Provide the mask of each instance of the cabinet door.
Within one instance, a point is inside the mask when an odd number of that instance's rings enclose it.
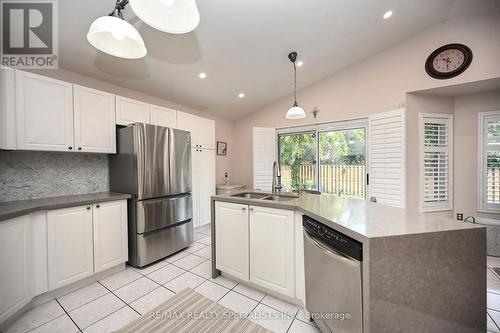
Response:
[[[197,156],[198,154],[198,176],[197,174],[198,182],[197,188],[198,204],[197,202],[199,216],[198,217],[200,226],[211,223],[211,196],[215,195],[215,152],[212,150],[198,149]]]
[[[150,105],[146,103],[139,101],[131,99],[125,97],[117,96],[116,99],[116,123],[120,125],[128,125],[132,123],[138,122],[143,123],[150,124]]]
[[[220,202],[215,202],[215,217],[216,253],[216,268],[224,272],[226,272],[242,280],[249,281],[249,256],[248,213],[248,206],[239,204]]]
[[[198,142],[198,137],[196,128],[197,126],[196,125],[198,117],[182,112],[178,112],[177,115],[177,128],[191,133],[191,143],[192,147],[199,147]]]
[[[199,149],[195,148],[191,149],[192,166],[191,170],[192,174],[192,183],[191,190],[193,209],[193,227],[195,228],[200,226],[199,205],[199,185],[198,181],[201,167],[200,166],[200,162]]]
[[[26,304],[31,300],[31,263],[29,233],[29,227],[30,219],[28,215],[16,218],[0,223],[0,316],[0,323],[6,319],[16,311]]]
[[[294,296],[294,212],[292,211],[262,207],[254,206],[250,206],[250,281],[256,284],[288,296]]]
[[[197,118],[197,142],[201,147],[207,149],[215,149],[215,123],[213,120],[201,118]]]
[[[121,200],[93,205],[94,263],[94,271],[96,273],[128,261],[127,216],[127,209],[126,200]]]
[[[49,283],[49,290],[53,290],[81,279],[93,274],[93,252],[92,229],[92,208],[90,205],[47,211],[47,218],[48,269]]]
[[[16,111],[17,149],[36,150],[61,151],[70,151],[74,149],[73,120],[73,107],[72,84],[65,82],[21,71],[16,71]]]
[[[85,152],[108,153],[116,153],[115,116],[115,95],[85,87],[74,85],[74,119],[75,141],[75,148],[79,151]]]
[[[151,124],[154,125],[172,128],[177,128],[177,111],[172,109],[165,108],[153,105],[151,105]]]

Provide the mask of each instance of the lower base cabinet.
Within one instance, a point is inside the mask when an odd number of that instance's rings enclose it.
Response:
[[[93,256],[92,213],[92,205],[47,211],[48,272],[49,291],[77,281],[93,274]]]
[[[250,221],[249,225],[250,233],[250,282],[291,297],[295,295],[294,282],[294,211],[285,210],[255,206],[250,206]]]
[[[295,287],[294,283],[295,273],[294,232],[295,228],[294,219],[294,211],[222,202],[215,202],[215,217],[217,269],[241,279],[287,296],[295,297]]]
[[[32,296],[31,287],[31,277],[32,273],[31,264],[31,259],[30,234],[29,230],[30,222],[30,217],[27,215],[0,223],[0,319],[0,323],[30,301]]]
[[[93,238],[94,260],[94,273],[97,273],[120,264],[128,260],[127,209],[126,201],[116,201],[99,204],[93,206]]]

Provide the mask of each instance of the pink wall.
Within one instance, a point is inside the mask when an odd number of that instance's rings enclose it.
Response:
[[[57,70],[39,70],[34,72],[46,76],[89,87],[115,94],[143,101],[149,103],[182,111],[188,113],[215,120],[216,141],[224,141],[229,143],[233,142],[233,134],[234,122],[219,116],[180,105],[168,100],[159,98],[141,93],[105,82],[86,76],[65,70],[61,69]],[[229,144],[227,156],[216,156],[216,175],[217,183],[223,182],[225,170],[229,173],[230,179],[234,174],[233,170],[234,148]]]
[[[446,21],[427,30],[374,56],[341,71],[299,92],[298,101],[308,113],[307,119],[296,121],[285,120],[285,114],[292,103],[292,98],[289,96],[235,121],[234,138],[235,154],[234,159],[235,181],[250,185],[252,181],[252,126],[277,127],[310,124],[315,122],[309,111],[316,106],[321,110],[316,122],[323,122],[367,116],[371,114],[394,109],[406,103],[406,93],[419,90],[491,78],[500,77],[500,15],[485,15],[474,17],[467,17]],[[469,46],[474,53],[474,60],[468,70],[457,78],[443,81],[430,78],[425,72],[424,65],[427,56],[437,47],[452,42],[460,42]],[[315,66],[307,63],[300,71],[307,70],[307,66]],[[413,122],[408,126],[415,126]]]

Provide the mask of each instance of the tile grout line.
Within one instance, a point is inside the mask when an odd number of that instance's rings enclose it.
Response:
[[[24,332],[27,333],[31,332],[47,324],[64,316],[66,314],[61,314],[61,315],[48,321],[43,323]],[[0,331],[1,332],[3,333],[3,331]],[[13,324],[16,322],[12,323]],[[77,327],[79,330],[78,326]],[[10,328],[9,326],[8,328]]]
[[[81,329],[69,314],[66,310],[60,303],[58,299],[55,299],[55,300],[58,304],[63,310],[65,313],[70,319],[74,324],[80,332],[83,332],[83,329]]]
[[[500,330],[500,327],[499,326],[491,316],[488,312],[487,310],[487,315],[493,323],[498,330]]]
[[[116,297],[126,305],[124,306],[128,306],[134,311],[141,316],[141,314],[133,308],[134,307],[129,306],[129,303],[124,301],[123,299],[118,296],[112,291],[105,286],[101,284],[102,286],[108,290],[109,290],[110,293]],[[117,290],[120,289],[119,287]],[[123,308],[122,306],[120,309]],[[105,318],[104,316],[103,320]]]

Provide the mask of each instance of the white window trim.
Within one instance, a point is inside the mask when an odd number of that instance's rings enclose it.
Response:
[[[420,189],[419,194],[419,207],[421,212],[430,212],[449,211],[453,209],[453,143],[454,139],[453,130],[453,114],[437,113],[419,113],[419,185]],[[424,120],[429,118],[442,119],[447,119],[449,124],[449,163],[449,185],[448,192],[449,194],[446,206],[445,205],[433,207],[424,207],[425,180],[424,171],[425,173],[424,162]]]
[[[485,213],[500,213],[500,204],[488,204],[483,201],[485,193],[484,182],[485,170],[484,159],[485,155],[484,124],[487,117],[496,116],[500,116],[500,111],[490,111],[488,112],[479,112],[478,115],[478,137],[477,135],[478,151],[477,178],[478,182],[477,189],[478,197],[477,208],[478,212]]]

